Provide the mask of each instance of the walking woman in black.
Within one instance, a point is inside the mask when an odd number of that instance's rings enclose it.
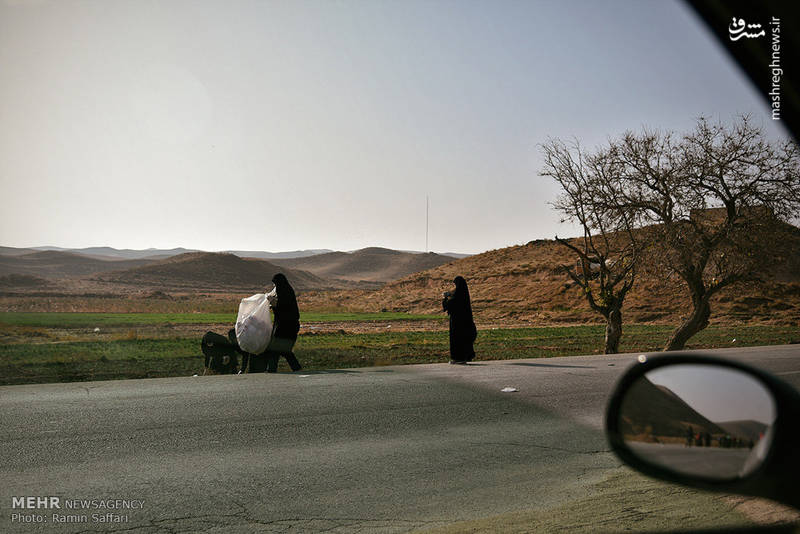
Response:
[[[274,321],[271,340],[266,350],[267,372],[273,373],[277,371],[278,360],[280,356],[284,356],[292,371],[299,371],[302,367],[292,351],[297,338],[300,327],[299,318],[299,311],[295,293],[284,274],[278,273],[271,279],[275,286],[274,290],[267,295],[274,313]]]
[[[449,332],[451,364],[465,364],[474,358],[475,354],[473,345],[477,336],[477,331],[474,323],[469,292],[467,284],[463,277],[458,276],[454,279],[455,291],[444,293],[443,307],[449,316]]]

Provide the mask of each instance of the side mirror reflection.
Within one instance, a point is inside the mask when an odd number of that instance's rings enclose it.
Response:
[[[757,469],[764,461],[770,448],[772,437],[772,429],[777,413],[775,401],[769,389],[756,378],[741,370],[717,365],[686,363],[655,368],[642,375],[630,386],[621,400],[617,429],[626,447],[641,460],[680,474],[720,480],[731,480],[745,477]]]

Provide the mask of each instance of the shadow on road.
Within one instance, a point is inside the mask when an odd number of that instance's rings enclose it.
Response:
[[[534,363],[519,362],[515,363],[507,364],[509,365],[524,366],[539,367],[567,368],[588,368],[594,369],[598,368],[594,366],[572,365],[562,365],[552,364]]]
[[[339,369],[332,369],[330,370],[325,370],[301,371],[296,374],[303,375],[313,375],[336,374],[355,374],[359,373],[359,371]],[[391,372],[391,370],[386,370],[382,372]],[[296,373],[284,373],[286,374],[294,374]]]

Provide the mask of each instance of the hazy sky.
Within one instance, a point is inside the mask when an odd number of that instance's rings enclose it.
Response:
[[[370,246],[424,250],[426,194],[430,196],[430,250],[472,253],[560,235],[577,235],[549,206],[557,190],[540,172],[539,144],[551,137],[576,137],[590,147],[627,130],[646,126],[686,131],[700,113],[726,121],[745,111],[776,132],[764,103],[684,4],[670,1],[437,1],[433,0],[285,1],[51,1],[0,0],[0,245],[139,248],[180,246],[210,250],[241,249],[277,251],[310,248],[354,249]]]

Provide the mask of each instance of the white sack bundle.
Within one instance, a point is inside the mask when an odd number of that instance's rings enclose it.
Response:
[[[236,338],[241,349],[252,354],[261,354],[269,344],[272,331],[269,302],[266,294],[257,294],[241,300],[235,327]]]

